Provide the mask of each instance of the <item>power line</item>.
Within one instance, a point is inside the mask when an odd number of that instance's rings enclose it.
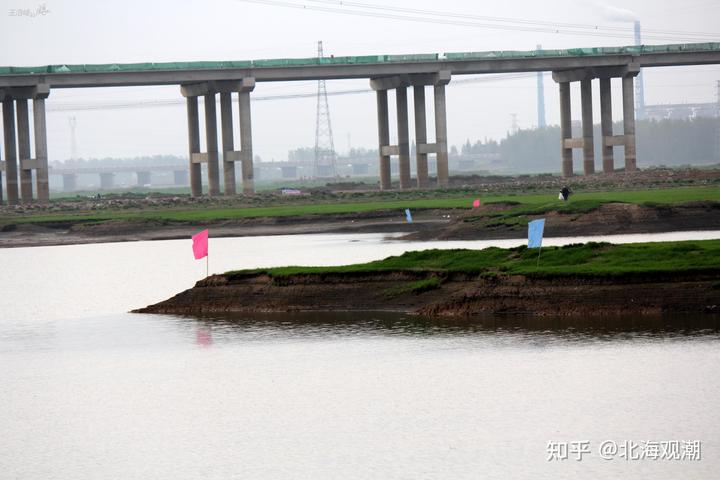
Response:
[[[517,18],[503,17],[485,16],[463,13],[411,8],[395,7],[341,0],[305,0],[313,3],[328,4],[342,6],[347,6],[375,10],[417,14],[466,19],[470,18],[476,20],[488,21],[557,27],[596,30],[608,30],[624,32],[628,34],[632,33],[632,29],[624,27],[605,25],[529,20]],[[646,32],[662,34],[669,34],[701,36],[709,36],[716,38],[720,35],[719,33],[697,32],[692,32],[673,30],[659,30],[645,29]]]
[[[185,105],[185,101],[181,99],[163,99],[161,100],[146,100],[115,102],[91,103],[69,103],[61,104],[48,102],[47,111],[113,110],[117,109],[150,108]],[[452,84],[457,85],[511,80],[534,77],[536,73],[514,73],[512,74],[490,74],[477,77],[454,80]],[[317,97],[317,92],[312,93],[299,92],[279,95],[252,96],[252,101],[264,101],[285,100]],[[372,89],[364,88],[362,89],[355,89],[327,91],[327,96],[340,96],[372,93]]]
[[[506,23],[515,23],[519,25],[482,23],[476,21],[460,20],[462,18],[473,18],[473,15],[453,14],[444,14],[440,12],[426,11],[430,13],[409,15],[389,12],[404,11],[411,14],[413,9],[396,9],[378,6],[363,7],[371,11],[344,8],[347,2],[343,2],[339,7],[292,3],[275,0],[237,0],[243,2],[271,6],[349,15],[389,19],[421,23],[428,23],[489,29],[507,30],[568,35],[627,38],[632,36],[632,31],[618,27],[602,27],[603,30],[611,30],[606,32],[600,31],[601,27],[582,24],[564,24],[548,22],[537,22],[526,20],[502,20]],[[646,35],[645,39],[679,41],[707,41],[720,37],[720,33],[667,31],[661,34]],[[479,19],[486,18],[474,16]],[[414,10],[418,12],[423,10]]]

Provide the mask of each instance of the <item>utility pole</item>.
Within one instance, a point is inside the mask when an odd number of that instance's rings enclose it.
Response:
[[[336,151],[335,153],[330,115],[325,80],[318,80],[316,127],[314,173],[315,178],[328,176],[337,177],[336,166]],[[322,41],[318,41],[318,59],[324,58]]]

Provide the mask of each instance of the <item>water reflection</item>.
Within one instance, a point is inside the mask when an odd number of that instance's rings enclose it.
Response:
[[[232,313],[173,317],[197,326],[197,344],[211,345],[213,336],[232,337],[242,340],[297,337],[312,338],[341,337],[416,336],[439,336],[462,337],[477,335],[507,336],[537,340],[543,338],[557,340],[595,342],[599,341],[689,337],[720,337],[720,315],[677,315],[593,317],[560,317],[517,315],[491,315],[457,318],[425,317],[393,312],[293,312],[285,313],[238,314]]]

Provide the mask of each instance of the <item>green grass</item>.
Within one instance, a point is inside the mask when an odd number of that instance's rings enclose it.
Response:
[[[294,266],[266,269],[227,272],[229,276],[264,272],[276,278],[302,274],[348,273],[366,273],[396,271],[419,271],[431,273],[466,273],[490,276],[494,274],[544,276],[568,275],[597,276],[619,275],[633,273],[705,272],[720,272],[720,240],[665,242],[614,245],[605,243],[574,244],[562,247],[547,247],[540,251],[523,247],[504,249],[493,247],[481,250],[456,249],[452,250],[430,250],[411,252],[377,261],[361,264],[331,267],[298,267]],[[538,267],[538,252],[540,259]]]
[[[182,222],[208,222],[246,218],[358,213],[371,211],[412,209],[416,210],[431,209],[470,209],[473,198],[479,198],[486,204],[511,202],[515,205],[509,210],[485,215],[485,217],[505,219],[518,216],[537,215],[555,210],[570,213],[580,213],[590,211],[605,203],[617,202],[655,205],[680,203],[705,200],[720,201],[720,187],[681,187],[681,188],[579,193],[572,196],[568,202],[558,201],[556,192],[527,195],[485,195],[475,193],[452,196],[452,192],[436,192],[437,195],[445,195],[449,198],[402,198],[405,193],[395,193],[393,200],[387,200],[383,194],[378,195],[383,200],[331,203],[333,198],[323,199],[321,204],[312,198],[298,198],[296,203],[270,206],[234,207],[202,206],[179,209],[111,210],[73,213],[61,212],[50,214],[44,213],[21,216],[7,216],[0,223],[87,222],[99,222],[111,220]]]

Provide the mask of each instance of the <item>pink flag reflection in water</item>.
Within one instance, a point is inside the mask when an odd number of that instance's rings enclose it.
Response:
[[[210,329],[202,328],[198,328],[196,332],[196,344],[202,346],[208,346],[212,345],[213,341]]]
[[[193,245],[192,245],[194,257],[196,259],[200,259],[206,257],[208,254],[208,230],[206,229],[192,236]]]
[[[480,205],[480,201],[479,199],[475,199],[473,202],[473,208],[478,208]]]

